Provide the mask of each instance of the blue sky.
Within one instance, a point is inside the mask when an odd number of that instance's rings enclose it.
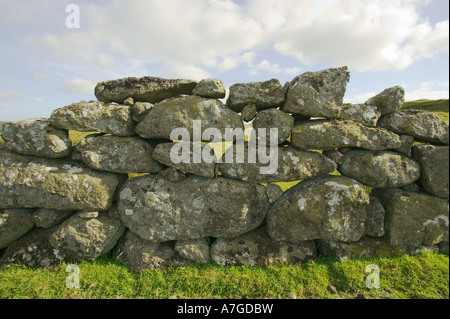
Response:
[[[401,85],[405,88],[407,100],[449,98],[449,0],[443,0],[221,0],[118,0],[114,1],[60,0],[0,0],[0,120],[9,121],[33,117],[49,117],[52,110],[78,101],[95,99],[94,88],[98,81],[134,76],[157,76],[167,78],[185,78],[198,80],[211,77],[221,79],[227,87],[239,82],[263,81],[276,78],[283,84],[303,72],[348,65],[351,77],[344,100],[351,103],[363,102],[371,96],[390,86]],[[65,12],[68,4],[76,4],[79,8],[80,28],[67,28],[66,20],[72,12]]]

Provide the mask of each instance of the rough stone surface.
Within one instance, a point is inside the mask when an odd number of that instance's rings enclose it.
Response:
[[[153,154],[153,159],[163,164],[177,169],[181,171],[211,178],[215,177],[215,164],[218,160],[212,148],[199,142],[182,141],[175,143],[163,143],[157,145]],[[211,161],[205,161],[206,156],[202,156],[202,154],[206,154]],[[177,163],[179,159],[181,161]]]
[[[132,109],[132,119],[137,122],[141,122],[145,117],[151,110],[153,108],[154,104],[147,102],[137,102],[133,104]]]
[[[99,101],[122,103],[127,97],[132,97],[135,102],[144,102],[157,103],[165,99],[173,97],[182,94],[191,94],[198,82],[192,80],[180,79],[164,79],[156,77],[150,77],[148,76],[139,78],[131,77],[115,80],[99,82],[95,88],[95,95]]]
[[[380,113],[383,115],[395,112],[401,107],[404,102],[404,98],[405,94],[404,89],[400,86],[393,86],[395,87],[388,88],[384,90],[380,93],[373,97],[372,97],[365,102],[366,105],[372,105],[376,106]]]
[[[322,154],[326,156],[332,160],[339,165],[343,164],[345,160],[345,155],[338,150],[329,150],[327,151],[323,151],[323,153]]]
[[[229,239],[218,239],[212,244],[211,253],[213,259],[215,263],[221,266],[241,265],[254,266],[276,265],[289,263],[290,264],[296,264],[303,263],[311,259],[316,258],[317,254],[315,245],[313,241],[308,241],[296,243],[290,243],[286,242],[274,241],[268,236],[266,227],[262,226],[257,229],[245,234]]]
[[[72,159],[81,161],[88,166],[98,170],[120,173],[156,173],[162,170],[163,166],[152,158],[154,148],[148,143],[142,139],[137,137],[120,137],[111,135],[109,136],[94,136],[88,137],[83,140],[76,146]]]
[[[253,185],[239,181],[222,177],[213,179],[192,175],[188,176],[185,180],[177,183],[172,183],[156,175],[147,175],[141,177],[133,178],[125,183],[119,195],[118,207],[121,219],[129,229],[144,239],[152,241],[163,241],[193,239],[207,237],[233,237],[258,227],[265,218],[270,205],[265,192],[265,187],[261,185]]]
[[[449,243],[447,240],[446,242],[442,242],[438,243],[439,253],[444,254],[448,256],[449,254]]]
[[[367,126],[374,127],[379,119],[381,115],[376,106],[363,104],[349,104],[345,103],[347,104],[343,104],[340,115],[339,114],[339,119],[346,120],[352,120],[363,124]]]
[[[385,222],[385,210],[383,206],[379,200],[375,195],[371,194],[369,196],[369,204],[366,208],[367,216],[365,225],[366,225],[365,235],[368,235],[374,237],[382,237],[385,233],[384,220]]]
[[[113,134],[119,136],[129,136],[134,135],[134,123],[132,119],[132,111],[130,106],[109,104],[97,101],[82,101],[55,110],[51,115],[50,120],[51,124],[58,128],[69,130],[73,130],[85,132],[92,131],[96,131]]]
[[[21,154],[32,155],[51,158],[59,158],[67,156],[71,153],[72,145],[67,131],[54,128],[50,124],[49,120],[43,118],[41,119],[28,119],[15,122],[11,122],[4,125],[4,129],[2,133],[2,137],[6,143],[5,142],[5,147],[10,150]]]
[[[37,227],[46,228],[50,228],[59,224],[71,216],[75,213],[75,211],[59,210],[40,208],[33,212],[32,216],[32,220],[33,220]]]
[[[365,126],[357,122],[337,120],[332,121],[316,120],[317,121],[303,122],[294,125],[292,133],[292,144],[301,149],[312,149],[331,150],[344,147],[354,147],[372,150],[381,150],[397,148],[401,146],[400,137],[396,134],[381,128],[373,128]]]
[[[21,207],[37,207],[61,210],[108,210],[111,205],[114,193],[119,181],[117,176],[111,173],[99,172],[72,161],[64,160],[46,159],[16,154],[5,151],[0,151],[0,208]]]
[[[402,245],[394,246],[390,245],[386,239],[382,238],[376,238],[364,237],[356,242],[341,242],[322,240],[318,240],[318,244],[319,254],[323,256],[329,256],[334,257],[341,261],[352,259],[363,258],[376,257],[380,256],[387,257],[405,254],[416,255],[423,251],[429,251],[438,252],[437,246],[418,246]]]
[[[163,178],[173,183],[181,182],[182,181],[186,179],[186,175],[185,175],[174,168],[170,167],[168,167],[168,168],[160,172],[159,175]]]
[[[449,235],[449,213],[447,200],[421,193],[408,192],[401,189],[385,189],[387,190],[376,189],[375,194],[382,203],[386,212],[386,219],[385,223],[387,236],[391,245],[405,245],[418,246],[423,245],[427,246],[434,245],[442,241],[448,241]]]
[[[377,188],[392,188],[404,186],[412,183],[418,180],[420,176],[420,167],[418,163],[412,159],[404,155],[388,151],[380,151],[352,150],[345,153],[345,162],[337,168],[341,174],[357,180],[366,185]]]
[[[369,197],[363,185],[356,181],[346,177],[330,175],[299,183],[287,190],[281,198],[273,204],[268,213],[267,222],[269,235],[274,240],[296,242],[310,240],[318,238],[337,241],[358,241],[365,232],[366,207],[369,203]]]
[[[178,128],[186,128],[189,133],[189,138],[172,138],[174,139],[193,140],[193,120],[201,120],[201,130],[203,131],[208,128],[215,128],[219,130],[223,137],[225,137],[225,128],[229,128],[233,129],[238,128],[244,130],[244,125],[239,115],[226,107],[219,101],[214,99],[209,99],[197,96],[183,96],[181,97],[165,100],[155,105],[150,113],[146,116],[144,120],[137,125],[136,132],[141,136],[145,138],[160,138],[171,139],[170,136],[173,129]],[[201,139],[208,142],[212,140],[210,136],[206,136]]]
[[[4,210],[0,210],[0,250],[6,247],[16,240],[18,239],[35,227],[35,224],[32,219],[32,214],[33,210],[25,209],[8,209]]]
[[[200,239],[184,240],[180,240],[175,243],[175,249],[180,255],[182,257],[189,260],[200,263],[205,263],[209,261],[210,257],[210,240],[207,238],[198,238]]]
[[[419,162],[421,169],[420,184],[424,190],[436,196],[447,198],[449,197],[449,146],[418,145],[413,147],[413,157]]]
[[[307,72],[300,75],[290,81],[287,91],[286,101],[281,110],[288,113],[298,113],[303,115],[316,117],[335,118],[339,117],[343,103],[343,99],[350,76],[347,67],[342,67],[323,70],[315,72]]]
[[[229,95],[226,104],[229,108],[237,112],[241,112],[246,105],[250,104],[255,104],[257,110],[261,110],[269,108],[275,108],[283,105],[285,98],[280,82],[276,79],[271,79],[270,81],[258,82],[238,83],[231,85]]]
[[[63,262],[77,262],[81,261],[74,256],[54,248],[50,245],[49,240],[50,235],[55,231],[56,227],[46,229],[42,228],[35,228],[24,236],[10,245],[0,259],[0,264],[23,264],[28,267],[42,267],[46,268],[58,266]]]
[[[139,272],[145,270],[166,269],[170,267],[178,267],[186,265],[190,263],[190,261],[181,257],[174,248],[174,242],[152,242],[142,239],[131,231],[127,231],[125,235],[120,240],[115,251],[116,258],[126,265],[128,269],[134,272]]]
[[[278,200],[284,193],[284,192],[281,188],[281,187],[276,184],[272,183],[268,183],[266,187],[266,192],[270,203],[272,204]]]
[[[84,216],[78,213],[61,224],[52,234],[49,239],[50,245],[54,248],[62,251],[66,251],[82,259],[86,259],[95,258],[110,251],[116,244],[125,231],[125,228],[119,219],[109,217],[107,213],[101,211],[96,217],[92,216]]]
[[[221,80],[215,79],[202,79],[197,85],[194,89],[192,93],[192,94],[204,97],[211,98],[220,99],[225,98],[226,93],[224,84],[223,84]]]
[[[252,121],[255,117],[257,113],[257,109],[255,104],[249,104],[243,108],[241,112],[241,116],[244,121],[248,122]]]
[[[379,126],[398,134],[403,134],[413,136],[417,141],[449,145],[449,126],[438,116],[431,112],[419,110],[404,110],[395,113],[389,114],[380,118],[378,125]]]
[[[414,137],[407,135],[400,135],[400,139],[401,145],[399,148],[392,149],[395,151],[406,155],[409,155],[414,144]]]
[[[223,156],[219,165],[219,171],[224,176],[243,180],[249,182],[255,183],[274,182],[284,182],[308,179],[327,174],[333,172],[337,167],[335,163],[325,156],[317,152],[300,151],[292,147],[288,147],[268,148],[264,150],[262,157],[258,155],[259,147],[257,149],[246,143],[243,145],[244,151],[244,157],[239,156],[242,152],[238,151],[242,145],[236,144],[229,148]],[[264,160],[264,156],[269,157],[268,162]],[[274,154],[269,154],[271,149]],[[256,154],[250,157],[249,154]]]
[[[279,145],[286,141],[289,137],[291,133],[293,126],[294,122],[294,118],[288,114],[281,111],[277,109],[269,109],[258,112],[252,124],[254,129],[257,130],[257,134],[258,138],[265,138],[267,145],[271,144],[270,137],[270,128],[276,128],[278,133],[278,137],[276,140]],[[258,129],[262,129],[260,128],[265,128],[265,134],[258,134]]]
[[[123,101],[124,106],[125,105],[132,106],[134,103],[134,99],[131,97],[129,97],[127,98]]]

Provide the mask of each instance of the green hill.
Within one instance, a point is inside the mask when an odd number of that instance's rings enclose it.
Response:
[[[449,99],[431,100],[423,99],[418,100],[410,101],[404,103],[400,109],[419,109],[429,111],[434,113],[441,117],[448,125],[449,121]]]

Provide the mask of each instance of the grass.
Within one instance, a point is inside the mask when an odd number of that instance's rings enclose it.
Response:
[[[410,101],[406,102],[402,105],[401,109],[419,109],[429,111],[434,113],[439,116],[449,125],[449,99],[433,100],[422,99],[420,100]]]
[[[80,288],[67,288],[65,282],[68,275],[65,264],[53,269],[31,269],[21,265],[14,265],[0,271],[0,298],[40,299],[89,298],[105,299],[122,298],[126,299],[133,298],[159,299],[176,298],[214,298],[221,299],[226,298],[281,299],[288,298],[288,293],[295,293],[298,299],[327,299],[340,298],[351,299],[362,293],[366,298],[419,299],[449,299],[449,261],[448,256],[428,252],[415,256],[404,255],[390,258],[370,258],[340,262],[332,258],[321,258],[302,265],[291,265],[256,267],[252,268],[244,266],[224,267],[214,265],[211,261],[205,265],[193,265],[174,269],[146,271],[139,273],[130,273],[125,266],[107,256],[80,263]],[[380,288],[367,289],[365,282],[368,275],[364,269],[370,264],[376,264],[380,270]],[[330,291],[330,286],[336,287],[336,292]]]

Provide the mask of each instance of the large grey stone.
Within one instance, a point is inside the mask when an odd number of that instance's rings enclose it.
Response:
[[[294,118],[288,114],[281,111],[277,109],[267,109],[269,110],[264,110],[257,113],[252,125],[256,131],[256,135],[260,138],[265,138],[267,146],[271,143],[270,138],[270,129],[275,128],[277,129],[278,137],[276,141],[279,145],[283,143],[289,138],[294,124]],[[265,129],[265,134],[261,129]]]
[[[216,79],[202,79],[197,85],[194,89],[192,93],[192,94],[204,97],[218,99],[225,98],[226,92],[224,84],[220,80]]]
[[[449,197],[449,146],[418,145],[413,147],[413,157],[419,162],[421,169],[420,184],[424,190],[436,196],[447,198]]]
[[[192,262],[180,256],[178,252],[174,248],[174,242],[151,242],[143,239],[129,230],[125,234],[121,239],[118,244],[114,254],[116,259],[120,260],[131,272],[139,272],[145,270],[166,269],[172,267],[177,267],[184,266]]]
[[[96,131],[113,134],[119,136],[129,136],[134,135],[134,123],[132,117],[132,111],[131,106],[110,104],[97,101],[82,101],[54,110],[49,120],[53,126],[68,130],[73,130],[85,132],[92,131]]]
[[[210,257],[210,240],[207,238],[200,238],[198,239],[184,240],[180,240],[175,243],[175,250],[179,253],[181,257],[190,260],[203,264],[209,261]]]
[[[46,228],[50,228],[59,224],[71,216],[75,213],[75,211],[59,210],[40,208],[33,212],[32,216],[32,220],[35,222],[37,227]]]
[[[267,233],[266,226],[262,226],[257,229],[234,238],[226,239],[218,239],[212,244],[211,253],[213,259],[215,263],[221,266],[239,265],[256,266],[287,264],[296,264],[303,263],[311,259],[316,258],[317,254],[315,245],[313,241],[308,241],[296,243],[281,242],[272,240]]]
[[[355,147],[372,150],[381,150],[397,148],[401,146],[400,137],[396,134],[381,128],[367,127],[357,122],[337,120],[332,121],[316,120],[317,121],[301,122],[295,125],[292,132],[292,144],[301,149],[312,149],[331,150],[343,147]]]
[[[378,123],[379,126],[398,134],[403,134],[413,136],[417,141],[449,145],[449,126],[438,116],[431,112],[420,110],[404,110],[398,112],[392,113],[381,117]]]
[[[263,157],[258,155],[260,148],[255,148],[247,143],[243,144],[236,144],[229,148],[224,154],[219,165],[219,172],[224,176],[243,180],[254,183],[277,182],[285,182],[309,179],[333,172],[337,168],[336,163],[325,156],[317,152],[300,151],[292,147],[280,147],[266,148],[263,153]],[[244,153],[240,150],[243,145]],[[267,160],[263,159],[267,156]]]
[[[69,138],[67,131],[52,127],[49,120],[43,118],[41,119],[28,119],[15,122],[10,122],[5,124],[2,134],[2,138],[4,139],[6,148],[10,150],[21,154],[32,155],[51,158],[59,158],[67,156],[71,153],[72,144]]]
[[[358,242],[342,242],[322,240],[318,240],[318,244],[319,254],[323,256],[331,256],[343,261],[351,259],[356,259],[374,257],[392,257],[403,254],[415,255],[423,251],[429,251],[438,252],[437,246],[421,246],[401,245],[393,246],[384,238],[378,238],[362,237]]]
[[[163,164],[177,169],[181,171],[211,178],[215,177],[215,164],[218,160],[212,148],[199,142],[182,141],[175,143],[162,143],[157,145],[153,153],[153,159]],[[205,153],[207,157],[201,156]],[[206,157],[210,160],[205,161]]]
[[[404,89],[400,86],[393,86],[395,87],[388,88],[384,90],[380,93],[369,99],[364,103],[367,105],[372,105],[376,106],[379,112],[383,115],[395,112],[401,107],[404,102],[404,98],[405,94]]]
[[[366,208],[367,216],[365,224],[366,228],[365,230],[365,234],[374,237],[382,237],[385,233],[385,229],[384,225],[385,221],[385,209],[380,201],[372,192],[369,196],[369,204]]]
[[[409,155],[414,144],[414,137],[407,135],[400,135],[401,146],[398,148],[393,149],[394,151],[407,155]]]
[[[128,173],[132,172],[139,173],[156,173],[162,170],[163,166],[151,157],[155,149],[148,143],[142,139],[137,137],[120,137],[119,136],[90,136],[81,141],[76,147],[72,159],[81,161],[88,166],[98,170],[120,173]]]
[[[379,119],[381,115],[376,106],[363,104],[349,104],[345,103],[347,104],[343,104],[340,115],[339,114],[339,119],[346,120],[352,120],[364,124],[364,125],[374,127]]]
[[[188,130],[189,134],[189,138],[180,138],[176,135],[173,139],[181,139],[185,140],[194,138],[193,133],[194,120],[200,121],[201,127],[200,135],[206,128],[216,128],[221,134],[225,138],[225,128],[233,129],[238,128],[243,130],[244,126],[242,120],[239,115],[226,107],[219,101],[214,99],[209,99],[197,96],[182,96],[175,98],[165,100],[155,105],[142,122],[137,125],[136,132],[141,136],[145,138],[161,138],[170,139],[172,130],[179,128],[184,128]],[[200,137],[205,141],[212,141],[211,136]]]
[[[448,241],[449,235],[449,216],[448,201],[444,199],[422,193],[407,192],[401,189],[375,189],[375,195],[381,200],[386,212],[386,234],[391,245],[405,245],[418,246],[423,245],[427,246],[434,245],[442,241]]]
[[[192,80],[180,79],[162,79],[162,78],[146,76],[141,78],[131,77],[115,80],[99,82],[95,88],[95,95],[99,101],[121,103],[129,97],[132,97],[135,102],[144,102],[157,103],[165,99],[173,97],[182,94],[191,94],[198,82]]]
[[[337,168],[341,174],[357,180],[366,185],[377,188],[393,188],[408,185],[418,180],[420,176],[420,167],[418,163],[412,159],[404,155],[398,153],[387,151],[378,151],[352,150],[345,153],[345,159],[343,164]]]
[[[344,67],[334,68],[313,72],[307,72],[300,75],[293,79],[289,84],[287,90],[286,102],[281,109],[285,112],[290,113],[296,113],[308,116],[318,117],[333,118],[339,117],[343,103],[343,99],[350,76],[348,69],[345,65]]]
[[[364,233],[367,213],[366,208],[369,203],[369,197],[363,185],[356,181],[346,177],[330,175],[299,183],[287,190],[281,198],[273,204],[268,213],[267,222],[269,234],[272,240],[296,242],[317,239],[323,239],[339,241],[358,241]]]
[[[236,83],[230,86],[230,90],[226,105],[231,109],[237,112],[241,112],[246,105],[250,104],[254,104],[258,110],[261,110],[269,108],[275,108],[283,105],[285,98],[280,82],[276,79],[271,79],[271,80],[260,82]]]
[[[185,180],[175,183],[166,180],[157,175],[147,175],[129,180],[123,186],[119,195],[118,205],[120,216],[124,224],[132,231],[144,239],[159,242],[175,240],[193,239],[207,237],[233,237],[258,227],[265,218],[270,205],[265,192],[265,187],[261,185],[254,185],[231,179],[220,177],[213,179],[192,175],[188,176]]]
[[[272,204],[278,200],[284,193],[284,192],[280,186],[276,184],[272,183],[268,183],[266,187],[266,192],[270,203]]]
[[[125,231],[125,228],[119,219],[109,217],[106,211],[91,215],[80,212],[63,222],[52,234],[49,239],[50,245],[54,248],[71,254],[81,259],[86,259],[95,258],[108,252],[116,245],[118,241]]]
[[[46,159],[16,154],[6,151],[0,151],[0,208],[23,207],[38,207],[62,210],[106,210],[110,208],[115,190],[119,181],[118,177],[112,173],[101,172],[88,168],[77,162],[66,160]]]
[[[4,210],[0,210],[0,250],[6,247],[16,240],[18,239],[35,227],[35,223],[32,219],[33,210],[27,209],[8,209]]]
[[[252,121],[255,117],[257,113],[257,109],[255,104],[249,104],[242,109],[241,113],[241,117],[244,121],[248,122]]]
[[[137,122],[141,122],[145,117],[151,110],[153,108],[154,104],[146,102],[137,102],[133,104],[132,109],[132,119]]]

